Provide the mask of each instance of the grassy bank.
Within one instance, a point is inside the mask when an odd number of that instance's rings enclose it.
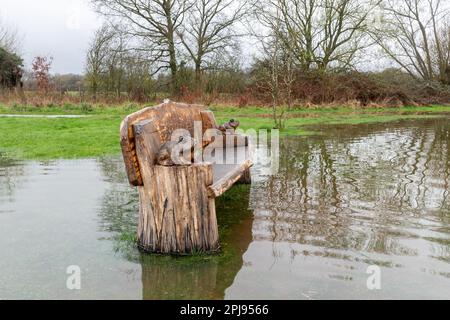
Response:
[[[59,114],[67,114],[86,115],[90,117],[69,119],[57,118],[0,118],[0,152],[5,153],[10,157],[28,159],[82,158],[116,154],[120,153],[118,128],[123,117],[132,112],[141,109],[140,105],[128,104],[117,106],[94,106],[84,104],[76,105],[55,106],[51,105],[37,108],[32,106],[0,106],[0,114],[54,115]],[[410,119],[432,117],[444,115],[450,116],[450,106],[379,108],[356,109],[343,106],[344,107],[296,109],[287,112],[285,127],[281,134],[290,135],[305,135],[320,129],[316,125],[335,124],[353,124],[394,121],[402,119]],[[241,122],[241,129],[271,129],[273,125],[270,109],[259,107],[236,108],[227,106],[211,106],[219,123],[234,118]]]

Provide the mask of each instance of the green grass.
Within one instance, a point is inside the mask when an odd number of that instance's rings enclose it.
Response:
[[[100,104],[92,105],[87,103],[75,104],[67,103],[62,105],[49,104],[42,106],[26,105],[14,104],[10,106],[0,105],[0,114],[49,115],[61,114],[82,115],[102,115],[123,116],[143,108],[139,104],[127,103],[120,105],[108,105]]]
[[[286,112],[287,119],[282,134],[289,135],[303,135],[313,133],[311,130],[315,125],[350,124],[359,124],[395,121],[405,119],[412,119],[425,118],[446,115],[450,115],[450,106],[430,106],[410,107],[388,108],[374,108],[356,109],[343,106],[343,107],[324,108],[314,109],[296,109]],[[212,107],[211,109],[216,113],[216,117],[219,122],[223,122],[232,118],[237,118],[241,123],[241,128],[245,130],[250,128],[261,129],[272,129],[274,125],[269,109],[256,108],[244,108],[246,109]]]
[[[114,154],[120,152],[118,134],[121,117],[108,117],[98,116],[100,117],[69,119],[15,118],[0,118],[0,151],[7,154],[9,157],[27,159],[83,158],[100,156]]]
[[[33,159],[81,158],[120,154],[119,140],[119,127],[121,120],[128,114],[142,108],[134,104],[127,104],[119,106],[89,105],[74,105],[68,104],[63,106],[49,105],[42,107],[16,105],[11,107],[0,106],[0,114],[34,114],[38,115],[73,114],[79,114],[90,115],[86,118],[67,119],[23,118],[0,118],[0,152],[14,158]],[[343,106],[341,107],[310,109],[295,109],[287,112],[286,127],[282,130],[281,135],[304,135],[314,133],[314,126],[329,124],[355,124],[394,121],[404,119],[414,119],[450,115],[450,106],[444,106],[355,109]],[[241,129],[273,129],[270,109],[259,107],[252,107],[240,108],[225,106],[211,106],[219,123],[236,117],[241,123]]]

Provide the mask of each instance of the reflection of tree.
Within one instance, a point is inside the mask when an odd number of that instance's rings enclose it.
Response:
[[[102,158],[99,162],[104,178],[109,184],[102,201],[102,206],[99,214],[101,230],[112,233],[117,247],[126,258],[141,264],[142,268],[143,299],[222,299],[226,290],[232,283],[238,271],[243,267],[243,255],[247,249],[252,239],[252,212],[247,209],[249,190],[249,186],[237,186],[217,200],[216,207],[221,242],[223,249],[222,254],[215,256],[173,257],[149,255],[139,253],[132,240],[136,232],[138,217],[138,193],[128,185],[122,159]]]
[[[252,206],[256,211],[255,238],[270,240],[274,242],[285,241],[334,248],[361,250],[400,255],[414,255],[418,252],[413,248],[409,248],[400,240],[420,237],[411,230],[421,227],[421,219],[440,221],[443,226],[448,225],[449,213],[448,187],[449,171],[449,120],[416,121],[418,122],[379,124],[356,126],[329,126],[323,136],[284,139],[280,148],[280,171],[276,176],[272,176],[254,186],[256,190],[252,194]]]
[[[0,199],[12,199],[14,195],[14,191],[23,180],[26,173],[25,166],[23,162],[11,159],[7,157],[0,153]]]
[[[441,165],[442,167],[443,190],[442,199],[440,206],[442,212],[450,212],[450,201],[449,197],[450,187],[449,183],[450,177],[450,130],[449,126],[439,123],[436,127],[435,135],[435,139],[431,153],[435,155],[435,157],[433,161],[437,162],[436,165]],[[448,224],[450,220],[445,220]],[[450,218],[447,214],[447,219]]]
[[[101,226],[102,230],[117,233],[125,233],[131,230],[136,231],[139,207],[138,206],[138,196],[137,191],[128,184],[122,160],[117,158],[103,158],[98,160],[106,181],[109,182],[109,188],[105,193],[102,203],[102,209],[100,215]]]
[[[108,187],[103,197],[99,214],[99,222],[101,230],[110,233],[115,241],[116,248],[122,250],[122,252],[127,258],[135,260],[139,255],[134,245],[134,238],[136,233],[139,209],[138,204],[138,197],[137,190],[129,186],[126,175],[122,159],[118,158],[102,158],[98,160],[104,178],[108,183]]]
[[[333,161],[324,141],[314,139],[290,138],[283,141],[280,147],[280,171],[276,176],[272,176],[260,185],[255,186],[256,190],[252,199],[252,207],[258,210],[270,211],[271,215],[261,223],[271,230],[270,234],[256,234],[263,238],[268,237],[272,242],[283,241],[306,243],[313,243],[319,246],[322,242],[331,245],[346,239],[339,232],[343,231],[342,225],[346,223],[346,217],[338,215],[343,209],[338,205],[341,201],[338,183],[333,166]]]

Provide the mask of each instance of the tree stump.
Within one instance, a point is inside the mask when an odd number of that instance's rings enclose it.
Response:
[[[205,252],[213,252],[219,250],[218,228],[216,220],[215,199],[208,196],[207,187],[213,183],[212,166],[208,164],[194,164],[189,166],[152,166],[143,172],[144,186],[139,187],[140,205],[140,215],[138,231],[138,240],[139,246],[143,251],[159,253],[186,254],[196,251]]]
[[[207,130],[217,130],[214,115],[200,106],[175,103],[169,101],[156,107],[143,109],[126,117],[121,123],[121,146],[128,178],[131,185],[138,187],[140,202],[140,212],[138,230],[138,245],[141,251],[165,254],[191,254],[195,252],[216,252],[219,248],[218,228],[216,219],[215,198],[220,196],[239,180],[245,183],[250,183],[250,169],[252,162],[248,154],[248,137],[232,134],[226,136],[226,145],[214,145],[216,139],[203,139]],[[179,137],[177,130],[181,129],[195,139],[200,138],[199,148],[193,152],[197,156],[182,155],[194,161],[188,165],[158,166],[157,156],[163,144]],[[205,158],[205,148],[211,146],[221,148],[235,160],[230,164],[209,164]],[[218,141],[223,141],[224,137],[220,132]]]
[[[186,166],[166,166],[154,165],[157,150],[160,144],[160,140],[155,127],[151,120],[134,124],[134,130],[137,156],[142,164],[140,170],[143,185],[138,187],[140,202],[140,213],[138,229],[138,244],[140,249],[147,252],[170,254],[188,254],[196,251],[211,252],[219,250],[218,228],[216,220],[215,199],[208,196],[207,188],[213,184],[213,178],[212,165],[208,163],[193,164]]]

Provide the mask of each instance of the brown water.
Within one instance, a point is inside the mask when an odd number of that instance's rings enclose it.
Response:
[[[22,298],[77,299],[121,298],[128,299],[201,298],[228,299],[333,299],[450,298],[450,119],[438,119],[355,126],[327,126],[322,128],[322,136],[284,138],[281,147],[280,172],[275,176],[264,175],[265,169],[257,166],[253,170],[254,181],[250,189],[242,187],[227,194],[216,204],[224,249],[223,256],[186,258],[160,257],[141,255],[129,241],[136,227],[137,196],[135,191],[127,185],[121,158],[91,159],[74,161],[20,162],[0,158],[0,299]],[[66,267],[77,264],[82,269],[82,289],[74,292],[66,288]],[[381,268],[381,290],[369,290],[366,285],[368,267],[374,265]]]

